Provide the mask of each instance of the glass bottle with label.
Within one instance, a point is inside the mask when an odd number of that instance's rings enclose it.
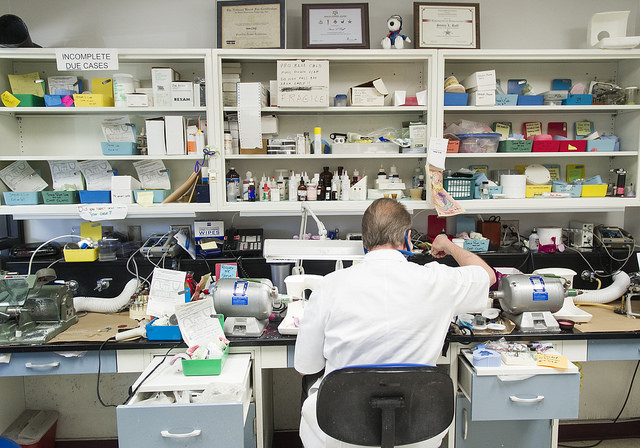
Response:
[[[240,178],[239,174],[235,171],[234,167],[230,167],[230,168],[226,175],[226,184],[227,198],[227,202],[235,202],[241,200],[239,197],[240,195]]]
[[[333,174],[329,170],[329,166],[324,166],[323,170],[320,174],[320,185],[322,185],[322,192],[319,191],[318,200],[331,200],[331,185]]]
[[[300,183],[297,190],[297,200],[300,201],[306,201],[307,199],[307,188],[304,183],[304,179],[300,179]]]

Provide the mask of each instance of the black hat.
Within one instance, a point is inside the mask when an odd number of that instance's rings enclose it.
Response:
[[[0,16],[0,47],[36,47],[40,48],[40,46],[32,42],[26,25],[22,19],[17,16],[9,14]]]

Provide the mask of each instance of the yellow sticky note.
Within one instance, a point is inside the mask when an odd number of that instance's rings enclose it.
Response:
[[[29,74],[13,75],[9,74],[8,76],[11,88],[13,94],[32,94],[43,98],[45,91],[44,86],[44,82],[40,77],[38,72],[28,73]]]
[[[92,222],[82,222],[81,225],[81,236],[84,238],[90,238],[95,241],[98,241],[102,239],[102,231],[100,223]]]
[[[509,126],[502,123],[496,123],[495,126],[495,130],[496,132],[501,134],[502,139],[507,139],[509,136],[510,131],[510,127]]]
[[[17,98],[7,91],[6,91],[1,94],[1,99],[4,106],[9,107],[17,107],[21,101],[17,99]]]
[[[92,94],[99,94],[103,95],[104,107],[113,107],[114,103],[113,84],[112,79],[108,78],[92,78]]]
[[[537,353],[537,366],[556,368],[557,369],[568,369],[568,361],[566,357],[561,355],[550,354],[542,353]]]
[[[152,191],[138,191],[136,198],[136,202],[141,205],[144,206],[153,206],[153,200],[154,196]]]

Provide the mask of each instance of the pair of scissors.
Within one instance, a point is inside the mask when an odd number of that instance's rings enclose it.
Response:
[[[493,215],[488,218],[489,223],[490,222],[500,222],[501,218],[499,217],[501,216]]]

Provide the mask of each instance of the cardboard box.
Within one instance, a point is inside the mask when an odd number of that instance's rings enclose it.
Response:
[[[165,132],[166,154],[171,155],[182,155],[186,154],[186,127],[185,118],[182,116],[164,116],[165,128]]]
[[[377,79],[366,82],[350,88],[348,94],[348,98],[350,106],[384,106],[385,97],[388,95],[388,91],[381,78],[377,78]]]
[[[278,117],[275,115],[261,115],[261,128],[262,134],[278,134]]]
[[[125,96],[126,107],[149,107],[149,98],[147,94],[143,93],[126,93]]]
[[[496,86],[496,74],[495,70],[488,70],[484,71],[478,71],[473,73],[466,78],[461,81],[461,83],[467,90],[475,88],[478,88],[478,90],[495,90]]]
[[[262,139],[262,148],[239,148],[239,154],[267,154],[267,151],[268,139]]]
[[[111,181],[111,186],[112,190],[131,190],[140,189],[141,185],[139,181],[131,176],[124,175],[120,176],[112,176]]]
[[[194,101],[193,95],[194,95],[193,83],[188,81],[175,81],[171,83],[172,107],[193,107]]]
[[[166,67],[157,67],[151,69],[151,76],[153,93],[154,105],[157,107],[172,107],[171,83],[177,79],[177,73],[172,68]]]
[[[224,237],[224,221],[210,221],[194,221],[194,238],[196,242],[204,238],[217,238]]]
[[[489,90],[485,91],[481,90],[478,90],[469,94],[469,99],[468,104],[471,106],[494,106],[496,102],[495,94],[495,90]]]
[[[156,119],[149,119],[145,121],[145,125],[147,134],[147,151],[148,155],[166,155],[165,130],[164,118],[158,118]]]
[[[154,106],[153,97],[153,89],[148,87],[143,87],[141,88],[136,88],[135,93],[138,94],[145,94],[147,97],[147,105],[148,107],[152,107]]]

